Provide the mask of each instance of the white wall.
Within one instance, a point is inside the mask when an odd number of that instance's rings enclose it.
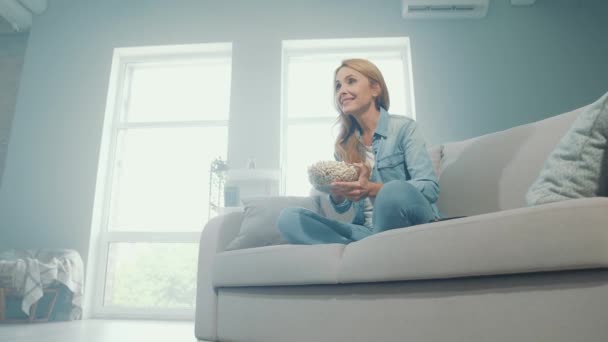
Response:
[[[435,143],[457,140],[533,121],[589,103],[608,89],[607,4],[601,0],[539,0],[532,8],[511,8],[508,0],[493,0],[487,19],[478,20],[432,21],[406,21],[401,18],[400,0],[313,0],[309,1],[229,0],[224,1],[190,0],[123,0],[85,1],[53,0],[44,15],[36,18],[30,34],[8,152],[4,181],[0,190],[0,248],[41,246],[75,248],[86,258],[88,246],[98,155],[112,52],[115,47],[233,41],[233,83],[229,148],[229,161],[242,166],[250,155],[256,156],[258,167],[279,167],[280,46],[283,39],[410,36],[418,120],[428,140]]]
[[[25,53],[28,34],[0,34],[0,184],[2,183],[2,179],[5,163],[11,126],[14,113],[22,67]]]

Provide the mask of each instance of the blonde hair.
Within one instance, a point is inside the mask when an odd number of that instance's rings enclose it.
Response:
[[[335,143],[335,154],[343,161],[350,163],[365,163],[369,168],[369,164],[365,162],[366,157],[364,144],[360,141],[355,133],[356,130],[361,131],[361,128],[354,117],[343,112],[336,97],[337,90],[334,86],[334,104],[340,114],[336,123],[340,126],[339,133]],[[367,78],[371,85],[378,84],[381,91],[379,95],[375,99],[375,105],[378,110],[382,108],[388,111],[390,102],[388,89],[380,71],[374,64],[367,60],[363,59],[348,59],[342,61],[341,65],[334,71],[334,81],[340,69],[347,67],[359,72]]]

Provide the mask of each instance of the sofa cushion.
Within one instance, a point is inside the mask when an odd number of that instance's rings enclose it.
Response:
[[[539,176],[530,188],[526,196],[528,205],[536,205],[569,199],[599,196],[606,196],[608,177],[608,92],[579,115],[570,129],[563,137],[548,158]]]
[[[284,245],[221,253],[216,256],[213,272],[213,286],[266,286],[374,282],[461,277],[575,269],[608,267],[608,216],[604,215],[608,207],[608,197],[573,200],[470,217],[387,231],[347,245],[334,244],[305,246],[299,245]]]
[[[440,211],[444,216],[469,216],[522,207],[526,206],[525,195],[529,187],[537,177],[547,157],[584,107],[574,111],[529,124],[463,141],[444,144],[439,183],[441,192],[437,204]]]
[[[608,216],[604,214],[608,208],[608,198],[595,198],[574,200],[532,207],[510,210],[384,232],[349,245],[345,250],[339,276],[339,282],[359,282],[449,278],[591,268],[608,267]]]
[[[277,219],[280,213],[284,208],[291,207],[301,207],[319,213],[319,203],[317,198],[313,197],[294,197],[267,196],[269,197],[248,198],[242,200],[244,207],[244,214],[240,231],[236,238],[226,247],[226,250],[233,250],[283,244],[288,243],[281,236],[277,228]]]
[[[230,251],[217,254],[213,266],[213,283],[215,287],[226,286],[262,286],[285,285],[330,284],[336,284],[339,266],[345,245],[339,244],[322,244],[320,245],[286,245]]]

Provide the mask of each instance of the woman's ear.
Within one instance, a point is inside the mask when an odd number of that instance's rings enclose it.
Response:
[[[372,82],[371,84],[372,92],[372,96],[375,98],[379,97],[381,94],[381,88],[379,83],[377,82]]]

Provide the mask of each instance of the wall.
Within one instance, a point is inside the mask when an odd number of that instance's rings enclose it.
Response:
[[[26,34],[0,34],[0,133],[0,185],[2,181],[11,126],[17,99],[17,95],[28,35]]]
[[[36,19],[30,34],[8,152],[3,184],[0,190],[1,247],[46,246],[76,248],[86,258],[88,247],[100,139],[113,47],[233,41],[233,82],[229,147],[229,161],[242,166],[249,156],[255,156],[259,167],[277,168],[279,161],[280,46],[283,39],[407,36],[411,38],[417,114],[420,125],[429,142],[438,143],[462,139],[545,118],[589,103],[608,90],[608,44],[604,44],[608,31],[608,21],[603,19],[608,7],[602,0],[540,0],[531,8],[512,8],[507,0],[493,0],[487,18],[480,20],[457,20],[407,21],[401,18],[400,0],[339,0],[283,1],[137,0],[76,1],[54,0],[44,14]]]

